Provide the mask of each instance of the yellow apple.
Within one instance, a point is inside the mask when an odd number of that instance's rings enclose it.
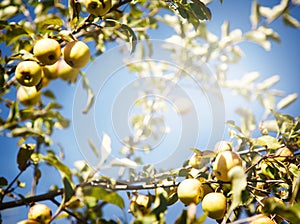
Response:
[[[75,68],[81,68],[88,64],[88,63],[90,59],[90,50],[88,46],[82,41],[71,41],[70,43],[69,41],[63,50],[63,58],[66,62],[68,64],[72,67]]]
[[[64,60],[60,60],[58,63],[58,68],[57,66],[58,72],[58,77],[66,81],[75,83],[76,81],[80,71],[80,69],[71,67],[71,66],[67,64]]]
[[[28,106],[32,106],[36,104],[40,101],[40,91],[38,91],[37,92],[36,87],[32,87],[20,86],[17,91],[17,98],[23,105]]]
[[[66,81],[71,82],[75,82],[77,79],[80,69],[76,68],[74,68],[69,65],[63,60],[61,59],[54,64],[49,66],[44,66],[43,71],[44,76],[48,79],[50,80],[53,79],[60,78]]]
[[[250,222],[249,224],[275,224],[275,222],[273,220],[266,216],[259,216],[259,217]]]
[[[55,62],[53,65],[43,66],[42,68],[43,72],[43,76],[47,78],[49,80],[57,79],[58,78],[58,74],[57,70],[58,64],[59,61]]]
[[[22,85],[25,86],[35,86],[40,82],[42,75],[42,71],[41,67],[37,62],[33,61],[22,61],[17,65],[15,73],[16,80]]]
[[[230,178],[228,177],[228,173],[230,169],[236,166],[242,166],[242,161],[239,155],[236,153],[232,151],[225,151],[218,154],[213,164],[213,170],[215,175],[218,180],[225,181],[230,181]]]
[[[218,220],[223,218],[225,214],[227,207],[227,202],[226,198],[222,193],[216,192],[212,192],[203,197],[202,206],[203,211],[207,213],[208,217]]]
[[[28,219],[30,220],[34,220],[40,222],[42,224],[46,224],[50,223],[52,215],[52,213],[50,209],[47,205],[43,204],[36,204],[31,207],[28,213]]]
[[[105,15],[107,13],[108,13],[112,6],[112,1],[110,0],[84,0],[84,3],[87,10],[90,14],[97,16],[100,16],[98,17]]]
[[[61,49],[60,45],[56,40],[48,38],[43,38],[45,39],[41,39],[36,42],[33,48],[33,53],[34,55],[38,60],[40,62],[44,65],[51,65],[55,63],[59,58],[61,54]]]
[[[200,181],[196,179],[184,179],[179,185],[177,190],[177,194],[179,199],[183,204],[187,205],[192,204],[192,203],[197,204],[202,200],[204,191],[203,190],[202,185]]]

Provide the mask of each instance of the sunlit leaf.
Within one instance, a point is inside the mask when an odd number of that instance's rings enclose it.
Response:
[[[269,23],[271,22],[283,13],[284,11],[288,6],[289,0],[281,0],[280,4],[273,6],[275,7],[270,8],[268,7],[260,6],[259,11],[261,14],[262,15],[267,18]]]
[[[260,90],[264,90],[268,89],[273,86],[277,83],[279,82],[280,78],[280,76],[279,75],[275,75],[266,79],[262,82],[257,85],[257,88]]]
[[[48,150],[48,153],[45,155],[40,154],[39,157],[50,165],[54,167],[62,173],[64,174],[61,176],[66,176],[70,181],[72,178],[72,173],[69,167],[60,161],[57,157],[52,151]]]
[[[83,88],[87,91],[88,96],[86,108],[81,112],[85,113],[89,113],[88,112],[91,108],[93,106],[94,100],[94,94],[90,86],[89,87],[89,82],[85,74],[86,73],[81,72],[80,73],[82,77]]]
[[[105,133],[103,133],[102,141],[100,149],[101,159],[99,163],[99,164],[103,164],[107,159],[111,153],[112,149],[111,148],[111,138]]]
[[[111,204],[113,204],[117,206],[122,209],[123,209],[125,205],[123,199],[120,195],[113,191],[107,190],[101,187],[98,187],[86,186],[82,189],[83,191],[85,201],[86,200],[90,200],[90,202],[94,201],[95,202],[94,206],[96,206],[96,202],[97,200],[101,200]]]
[[[96,156],[97,157],[99,157],[99,155],[98,151],[96,147],[90,138],[89,140],[88,138],[88,143],[93,152]]]
[[[119,166],[126,167],[134,169],[136,169],[138,166],[139,165],[135,162],[127,158],[117,158],[113,159],[110,163],[111,166]]]
[[[287,96],[278,102],[277,107],[278,110],[285,108],[291,104],[298,98],[298,94],[296,93],[292,94],[291,94]]]
[[[251,11],[250,20],[253,28],[256,28],[260,19],[259,6],[258,2],[255,0],[252,3]]]
[[[255,139],[251,139],[251,143],[252,141],[254,145],[266,147],[266,148],[271,150],[275,150],[281,147],[281,145],[276,138],[273,137],[268,135],[265,135]]]
[[[247,184],[247,177],[245,173],[245,172],[241,166],[236,166],[232,168],[231,168],[228,173],[228,176],[231,180],[231,185],[232,199],[230,207],[226,215],[226,219],[230,215],[232,211],[240,205],[242,201],[242,190],[243,192],[246,188]]]
[[[125,24],[121,24],[121,28],[127,31],[129,39],[130,45],[130,53],[133,53],[135,51],[137,43],[137,38],[135,33],[129,26]]]
[[[297,28],[300,28],[300,22],[298,20],[287,13],[284,13],[283,16],[283,21],[286,25]]]

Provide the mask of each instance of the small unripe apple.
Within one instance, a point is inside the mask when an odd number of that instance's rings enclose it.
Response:
[[[35,86],[40,82],[42,75],[42,71],[41,67],[37,62],[33,61],[22,61],[17,65],[15,73],[16,80],[22,85],[25,86]]]
[[[200,203],[201,199],[202,201],[204,191],[203,190],[202,185],[200,181],[196,179],[184,179],[179,185],[177,190],[177,194],[179,199],[183,204],[188,205],[193,203],[196,204]]]
[[[150,211],[150,200],[149,196],[144,195],[140,194],[136,196],[131,200],[129,207],[131,213],[134,214],[138,211],[139,211],[144,215],[149,213]]]
[[[24,220],[17,222],[17,224],[42,224],[40,222],[33,220]]]
[[[109,9],[110,11],[112,5],[112,1],[110,0],[84,0],[84,3],[88,12],[93,15],[98,16],[102,16],[109,12]]]
[[[44,65],[51,65],[58,61],[59,58],[61,54],[61,49],[60,45],[56,40],[48,38],[43,38],[45,39],[41,39],[36,42],[33,48],[33,53],[34,55],[38,60],[40,62]]]
[[[17,98],[20,102],[21,103],[26,106],[33,106],[37,104],[40,100],[40,91],[37,91],[35,86],[32,87],[20,86],[17,91]]]
[[[202,206],[203,211],[207,213],[208,217],[218,220],[224,217],[227,207],[227,202],[226,198],[222,193],[216,192],[212,192],[203,197]]]
[[[40,222],[42,224],[46,224],[50,223],[52,215],[52,213],[50,209],[47,205],[41,204],[36,204],[31,207],[28,213],[28,219],[30,220],[34,220]]]
[[[68,42],[63,50],[63,58],[66,62],[68,64],[72,67],[75,68],[81,68],[88,64],[88,63],[90,59],[90,50],[88,46],[82,41],[70,41],[72,42]]]
[[[249,223],[250,224],[275,224],[275,222],[273,220],[266,216],[261,216],[257,218]]]
[[[230,181],[230,178],[228,177],[228,173],[230,169],[236,166],[242,166],[242,161],[239,155],[236,153],[232,151],[225,151],[220,153],[219,153],[216,158],[213,165],[213,170],[215,175],[218,180],[225,181]]]

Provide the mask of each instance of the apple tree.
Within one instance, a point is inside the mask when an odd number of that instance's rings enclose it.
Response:
[[[16,151],[15,165],[19,171],[11,180],[2,171],[0,179],[0,220],[5,223],[1,213],[21,207],[28,216],[27,220],[15,219],[21,223],[115,223],[203,223],[213,220],[218,223],[300,223],[300,118],[284,113],[284,109],[297,100],[297,93],[286,93],[273,87],[280,81],[280,76],[276,75],[262,79],[259,71],[237,74],[232,79],[231,68],[238,66],[248,49],[240,46],[247,42],[251,42],[272,53],[272,44],[280,45],[280,34],[271,25],[280,19],[288,28],[299,29],[300,23],[293,14],[300,4],[298,0],[283,0],[266,5],[261,1],[253,1],[249,10],[250,30],[231,29],[229,21],[224,21],[218,32],[210,30],[208,22],[215,16],[210,4],[217,4],[222,9],[222,1],[179,0],[169,1],[125,0],[5,0],[0,3],[0,99],[1,107],[0,128],[1,138],[15,138],[15,148],[1,149],[1,156],[7,156],[5,150]],[[58,150],[53,146],[57,132],[74,127],[78,147],[85,159],[69,164],[65,162],[65,157],[71,156],[74,149],[68,143],[63,145],[64,150]],[[50,167],[60,175],[58,184],[44,186],[42,191],[37,187],[43,185],[42,178],[51,175],[46,167]],[[61,103],[60,96],[67,87],[73,91],[74,101]],[[97,131],[99,121],[103,125],[114,125],[117,136],[108,131]],[[101,90],[106,91],[110,94],[120,91],[115,98],[99,101]],[[227,96],[239,98],[237,106],[226,105]],[[63,108],[72,108],[72,117],[64,117]],[[236,116],[225,117],[226,108],[235,111]],[[197,124],[199,119],[203,119],[205,131]],[[22,177],[30,172],[30,180],[23,182]],[[177,210],[176,217],[167,214],[172,210]],[[121,215],[113,215],[112,210],[122,211]],[[161,35],[158,40],[154,33],[158,31]],[[121,81],[130,76],[130,83]],[[95,113],[103,116],[98,122]],[[167,150],[164,141],[170,146]]]

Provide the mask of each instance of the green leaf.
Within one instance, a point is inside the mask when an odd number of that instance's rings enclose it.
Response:
[[[178,200],[178,197],[177,192],[173,191],[175,192],[172,192],[169,196],[168,194],[167,205],[168,206],[175,204]]]
[[[82,77],[83,88],[87,91],[88,97],[86,108],[81,112],[85,113],[89,113],[88,112],[91,108],[93,106],[94,100],[94,94],[90,86],[89,85],[88,79],[87,78],[85,74],[86,73],[81,72],[80,73]]]
[[[90,138],[89,140],[88,138],[88,143],[93,152],[96,156],[97,157],[99,157],[99,155],[98,151],[96,147]]]
[[[251,141],[254,145],[259,146],[265,147],[270,150],[275,150],[281,147],[281,145],[276,138],[273,137],[268,135],[265,135],[255,139],[251,139]]]
[[[22,37],[29,37],[27,32],[22,28],[18,26],[14,25],[12,25],[7,31],[5,36],[6,40],[6,45],[8,46],[14,43],[18,42],[18,40]]]
[[[0,177],[0,186],[1,188],[7,186],[8,184],[8,182],[6,178],[2,177]]]
[[[295,205],[291,207],[289,207],[283,203],[279,202],[273,198],[271,197],[265,200],[263,209],[265,213],[270,214],[276,214],[280,216],[288,221],[292,223],[300,223],[300,205],[298,204]]]
[[[250,19],[251,23],[253,28],[256,28],[260,19],[259,9],[259,5],[257,1],[256,0],[252,2],[251,12]]]
[[[231,185],[232,199],[231,204],[226,215],[224,219],[227,220],[234,209],[236,209],[241,204],[242,200],[242,192],[246,189],[247,183],[247,177],[245,173],[245,172],[241,166],[236,166],[232,168],[231,168],[228,173],[228,177],[229,177],[231,181]]]
[[[167,209],[167,200],[162,193],[158,195],[156,195],[156,200],[159,201],[158,206],[154,208],[151,212],[151,213],[156,215],[156,217],[160,217],[160,214],[165,212]]]
[[[101,200],[111,204],[113,204],[117,206],[122,209],[124,209],[125,205],[123,199],[120,195],[113,191],[108,190],[101,187],[85,186],[83,189],[84,199],[89,201],[90,202]],[[97,205],[96,203],[95,206]]]
[[[283,16],[283,21],[285,25],[290,26],[296,28],[300,28],[300,22],[298,20],[287,13],[284,13]]]
[[[130,45],[130,52],[131,54],[135,51],[137,43],[137,38],[135,33],[129,26],[125,24],[121,24],[121,28],[127,31],[129,39]]]
[[[66,176],[69,180],[72,180],[72,173],[69,167],[60,161],[54,153],[50,150],[48,150],[47,153],[47,155],[44,155],[40,154],[40,158],[46,162],[50,165],[54,167],[61,172],[62,175],[63,173],[62,177]]]
[[[268,19],[268,23],[272,22],[272,21],[278,17],[285,11],[288,6],[289,2],[289,0],[281,0],[280,4],[276,5],[273,7],[272,8],[260,6],[259,10],[261,14],[262,15]]]
[[[178,7],[178,11],[181,17],[185,19],[188,19],[189,17],[189,15],[187,11],[184,7],[180,6]]]
[[[17,155],[17,162],[19,170],[24,171],[27,167],[28,161],[33,153],[35,148],[35,144],[23,144],[20,148]]]
[[[136,162],[131,160],[127,158],[116,158],[112,160],[109,165],[112,166],[119,166],[126,167],[134,169],[136,169],[138,166]]]
[[[107,159],[111,153],[112,149],[111,148],[111,140],[109,136],[105,133],[103,133],[103,135],[100,151],[101,155],[101,159],[99,163],[100,165],[104,163]]]
[[[57,99],[56,98],[53,92],[49,90],[47,90],[42,93],[42,94],[47,97],[53,100]]]
[[[64,198],[63,199],[64,203],[69,201],[74,194],[75,192],[73,188],[73,184],[72,180],[70,180],[67,176],[63,175],[62,181],[63,181],[64,188],[63,195]]]
[[[193,11],[200,20],[211,20],[212,15],[210,9],[202,2],[198,0],[191,0],[195,3],[190,3],[190,6]]]
[[[285,108],[291,104],[298,98],[298,94],[296,93],[292,94],[291,94],[287,96],[278,102],[277,107],[278,110]]]

